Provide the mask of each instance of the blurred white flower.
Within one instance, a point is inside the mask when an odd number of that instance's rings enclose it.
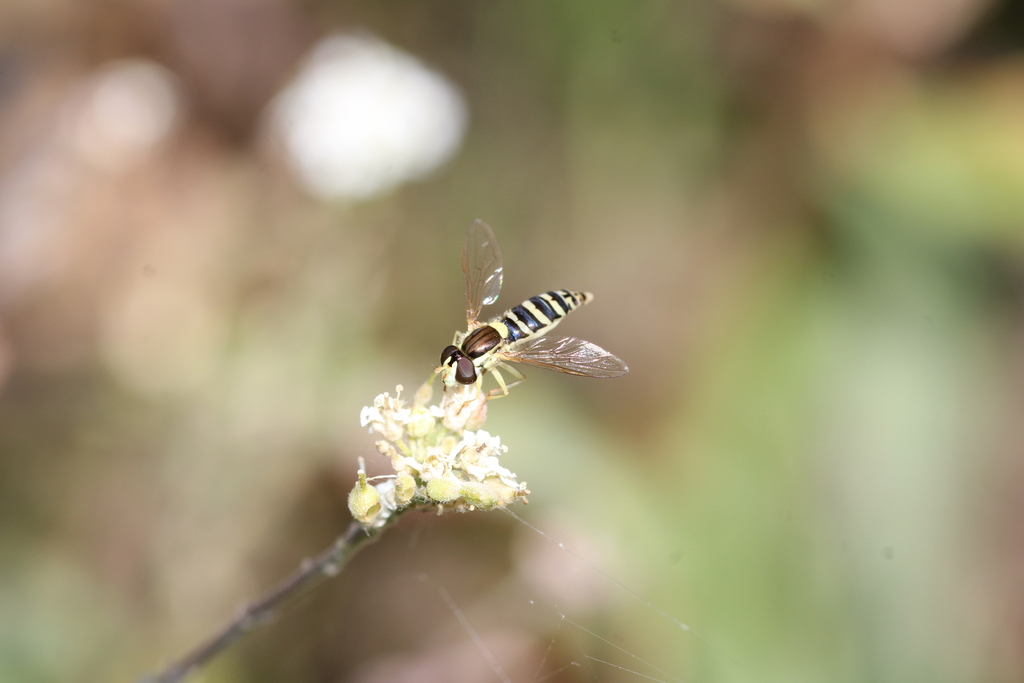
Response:
[[[143,159],[148,152],[168,136],[180,114],[181,104],[174,79],[169,71],[155,63],[143,60],[133,59],[110,63],[98,71],[87,85],[84,106],[74,113],[73,126],[74,142],[81,156],[98,167],[113,170],[120,170],[130,167]]]
[[[381,195],[407,181],[420,178],[451,158],[462,140],[468,114],[462,97],[455,85],[411,56],[372,36],[337,35],[321,41],[291,84],[278,97],[273,106],[272,122],[283,143],[289,162],[307,191],[323,198],[363,199]]]
[[[124,175],[151,158],[179,124],[184,104],[175,77],[165,68],[149,60],[131,59],[110,62],[74,82],[54,105],[56,116],[45,116],[27,129],[35,132],[27,136],[21,153],[9,158],[0,179],[0,301],[19,295],[19,291],[66,269],[68,262],[82,260],[82,253],[75,251],[76,241],[66,238],[69,233],[92,229],[73,209],[81,209],[80,195],[94,193],[95,170]]]

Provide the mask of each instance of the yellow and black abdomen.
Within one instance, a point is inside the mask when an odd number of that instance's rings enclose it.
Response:
[[[554,290],[535,296],[512,308],[493,322],[492,326],[503,326],[508,332],[501,335],[506,342],[510,344],[532,337],[539,337],[549,332],[570,312],[590,301],[593,297],[591,293],[565,290]]]
[[[471,384],[477,381],[478,376],[500,360],[500,356],[495,356],[492,352],[503,350],[512,351],[520,342],[547,334],[570,312],[593,299],[591,293],[565,290],[554,290],[533,297],[510,309],[500,316],[485,324],[479,324],[463,337],[457,336],[454,344],[446,348],[441,355],[441,366],[454,371],[454,382],[451,375],[446,375],[445,384]]]
[[[570,312],[590,301],[593,297],[590,293],[565,290],[554,290],[535,296],[514,307],[489,323],[481,325],[470,331],[461,342],[461,351],[465,356],[474,361],[483,357],[499,345],[504,348],[514,347],[517,343],[533,337],[539,337],[549,332]]]

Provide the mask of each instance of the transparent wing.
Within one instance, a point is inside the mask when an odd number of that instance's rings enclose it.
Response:
[[[601,378],[617,377],[628,373],[628,368],[622,360],[594,344],[577,338],[568,337],[559,339],[551,339],[543,338],[518,350],[501,354],[504,360],[530,364],[573,375]]]
[[[467,230],[464,243],[463,260],[464,285],[467,302],[467,321],[471,325],[477,321],[481,308],[494,302],[498,297],[501,288],[503,276],[502,257],[494,234],[489,225],[478,219],[473,222]]]

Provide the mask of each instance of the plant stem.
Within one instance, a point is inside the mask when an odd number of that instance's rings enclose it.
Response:
[[[245,607],[239,615],[208,639],[190,652],[161,671],[143,678],[139,683],[177,683],[185,679],[189,674],[205,665],[243,636],[257,627],[273,620],[278,614],[278,608],[301,593],[338,574],[346,562],[356,551],[379,537],[381,531],[392,523],[399,515],[395,513],[383,527],[366,530],[357,522],[352,522],[348,528],[330,547],[314,558],[305,560],[298,569],[263,596]]]

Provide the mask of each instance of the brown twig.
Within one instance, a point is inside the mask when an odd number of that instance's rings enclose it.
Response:
[[[310,589],[339,572],[347,560],[359,549],[377,538],[386,526],[366,531],[358,522],[353,522],[344,533],[335,540],[332,546],[314,558],[306,560],[296,571],[262,597],[246,606],[236,617],[210,638],[160,672],[145,677],[138,683],[177,683],[210,661],[247,633],[275,618],[280,607],[304,590]],[[389,520],[389,524],[396,518],[397,514]]]

